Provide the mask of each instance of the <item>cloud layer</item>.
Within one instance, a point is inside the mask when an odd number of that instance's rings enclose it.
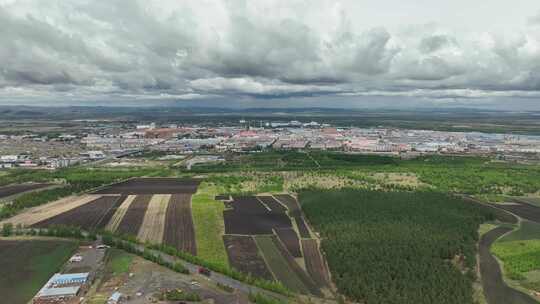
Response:
[[[115,0],[102,1],[82,0],[65,1],[61,0],[0,0],[0,98],[5,99],[30,98],[91,100],[116,98],[150,100],[161,98],[175,100],[214,98],[233,99],[252,98],[256,99],[283,98],[294,96],[412,96],[420,98],[461,98],[512,97],[535,98],[540,97],[540,13],[523,16],[523,25],[507,31],[490,31],[482,27],[465,29],[436,23],[405,24],[388,26],[373,22],[368,27],[348,2],[322,1],[229,1],[207,0],[161,1]],[[539,10],[539,6],[530,8],[531,12]]]

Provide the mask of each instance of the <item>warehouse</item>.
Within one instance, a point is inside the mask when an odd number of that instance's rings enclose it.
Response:
[[[37,294],[32,301],[33,304],[45,304],[43,303],[51,304],[78,303],[76,298],[82,287],[88,282],[89,273],[61,274],[57,273],[50,278],[49,280]]]

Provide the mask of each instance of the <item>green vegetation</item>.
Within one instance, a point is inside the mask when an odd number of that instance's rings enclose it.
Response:
[[[486,158],[460,156],[427,156],[409,160],[402,160],[395,157],[327,152],[314,152],[306,153],[291,151],[274,151],[248,154],[232,154],[227,157],[227,162],[216,164],[199,164],[193,167],[192,171],[200,173],[233,172],[267,172],[286,171],[317,172],[362,179],[362,181],[370,183],[381,183],[365,174],[358,175],[350,173],[357,171],[365,173],[408,173],[415,174],[422,183],[432,186],[442,192],[451,192],[482,195],[508,195],[513,196],[534,193],[540,189],[540,168],[536,166],[518,165],[492,161]]]
[[[323,236],[322,247],[325,253],[335,282],[339,291],[354,300],[369,303],[452,303],[461,304],[472,303],[472,282],[475,277],[474,267],[479,224],[494,219],[494,215],[486,208],[443,194],[432,192],[382,192],[362,190],[343,189],[339,191],[333,190],[310,190],[299,193],[300,202],[309,220]]]
[[[492,252],[503,262],[506,275],[511,279],[517,280],[521,280],[525,279],[524,273],[535,270],[540,270],[540,240],[526,240],[524,241],[519,241],[497,242],[492,246]]]
[[[47,281],[55,272],[59,271],[61,267],[73,253],[77,247],[77,243],[68,241],[58,240],[45,240],[28,239],[24,240],[0,240],[0,267],[1,271],[0,280],[0,291],[3,303],[27,303]]]
[[[307,287],[303,284],[301,280],[289,266],[272,239],[272,237],[266,236],[256,236],[255,239],[257,246],[258,246],[263,257],[271,271],[279,281],[292,290],[298,292],[306,294],[310,293]]]
[[[199,295],[195,293],[189,292],[185,292],[179,289],[175,289],[173,290],[169,290],[159,294],[157,298],[161,301],[185,301],[196,302],[201,301],[201,299]]]
[[[262,294],[256,293],[258,294],[249,294],[249,299],[252,303],[261,304],[286,304],[289,302],[279,300],[277,299],[268,297]]]
[[[128,272],[132,262],[133,256],[122,251],[117,249],[112,248],[112,249],[108,251],[108,267],[112,273],[116,275],[123,274]]]
[[[229,267],[227,255],[222,238],[224,231],[224,222],[223,218],[224,204],[214,200],[215,196],[219,193],[219,188],[207,183],[201,183],[196,194],[192,196],[192,212],[194,224],[197,248],[197,253],[200,258],[225,267]]]

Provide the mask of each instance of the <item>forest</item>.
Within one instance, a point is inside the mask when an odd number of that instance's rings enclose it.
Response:
[[[473,302],[472,281],[475,277],[477,231],[480,223],[494,219],[494,215],[483,207],[445,194],[434,192],[387,192],[352,189],[337,190],[306,190],[299,194],[300,202],[308,220],[321,235],[323,248],[334,280],[340,292],[354,301],[369,304],[378,303],[396,304],[415,303],[465,304]]]

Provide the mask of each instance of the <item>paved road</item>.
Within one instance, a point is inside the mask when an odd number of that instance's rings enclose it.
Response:
[[[524,293],[509,287],[503,280],[499,264],[490,251],[491,245],[501,236],[512,230],[512,228],[502,227],[498,227],[483,235],[479,243],[480,265],[480,270],[482,279],[482,283],[484,291],[488,304],[538,304],[538,302],[528,295]]]
[[[256,294],[259,293],[276,298],[283,300],[287,300],[287,297],[270,291],[253,286],[231,278],[222,274],[212,271],[208,279],[216,283],[219,283],[230,287],[249,294],[250,293]],[[199,268],[200,266],[190,263],[177,257],[172,256],[161,252],[156,250],[149,250],[152,254],[156,255],[160,255],[164,260],[170,263],[175,263],[179,262],[192,273],[198,273]],[[142,245],[137,245],[136,248],[141,251],[146,248]]]

